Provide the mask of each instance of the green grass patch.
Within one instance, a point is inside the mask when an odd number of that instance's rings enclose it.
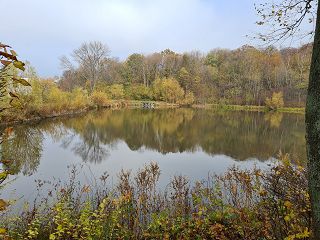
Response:
[[[305,108],[289,107],[285,107],[279,108],[275,110],[270,110],[265,106],[245,105],[232,105],[212,104],[205,104],[203,105],[193,105],[194,109],[195,108],[212,109],[226,111],[245,111],[264,112],[268,112],[275,111],[273,112],[293,113],[304,114],[305,112]]]

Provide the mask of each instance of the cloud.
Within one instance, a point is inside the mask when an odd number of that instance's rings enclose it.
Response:
[[[227,1],[209,0],[68,0],[45,1],[41,0],[18,0],[12,1],[0,0],[1,5],[5,10],[1,19],[8,19],[6,24],[0,24],[0,41],[13,45],[20,54],[22,58],[27,59],[38,69],[40,74],[45,76],[60,74],[59,63],[58,59],[61,55],[69,53],[85,41],[98,40],[106,44],[110,47],[113,56],[123,59],[133,52],[149,53],[169,48],[179,52],[195,50],[207,51],[216,47],[227,47],[234,48],[245,42],[244,36],[253,24],[253,4],[251,0],[233,0]]]

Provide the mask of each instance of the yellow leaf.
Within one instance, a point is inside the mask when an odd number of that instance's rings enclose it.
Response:
[[[284,204],[284,206],[288,207],[286,208],[290,208],[294,205],[289,201],[285,201]]]
[[[19,100],[13,99],[11,99],[9,103],[12,107],[18,108],[22,108],[22,106]]]
[[[22,84],[24,86],[31,86],[29,82],[22,78],[11,78],[16,82]]]
[[[6,234],[6,229],[2,228],[0,228],[0,236]]]
[[[15,67],[23,71],[25,70],[25,66],[24,68],[25,64],[23,62],[19,61],[14,61],[13,64]]]
[[[6,171],[2,172],[0,172],[0,181],[4,181],[7,177],[8,176],[8,172]]]

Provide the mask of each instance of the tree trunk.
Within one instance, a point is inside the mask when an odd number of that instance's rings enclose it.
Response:
[[[320,3],[317,12],[317,18],[311,65],[310,71],[309,84],[307,96],[306,111],[306,141],[307,145],[308,167],[309,193],[310,192],[312,212],[313,224],[313,239],[320,239]]]

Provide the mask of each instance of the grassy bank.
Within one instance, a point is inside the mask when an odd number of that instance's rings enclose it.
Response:
[[[191,107],[197,108],[210,109],[212,109],[226,111],[245,111],[264,112],[270,112],[270,111],[267,107],[263,106],[245,105],[231,105],[211,104],[200,104],[198,105],[196,104]],[[285,107],[281,107],[276,110],[272,110],[274,111],[286,113],[295,113],[304,114],[305,112],[305,108]]]
[[[64,116],[72,116],[85,113],[91,110],[98,109],[108,108],[112,109],[131,108],[144,108],[148,109],[171,108],[178,108],[182,106],[178,104],[155,101],[149,101],[127,100],[108,100],[100,103],[94,103],[89,100],[85,105],[76,106],[71,103],[57,109],[57,107],[53,104],[48,105],[44,106],[40,109],[36,110],[32,108],[25,108],[20,111],[8,111],[4,114],[0,115],[0,126],[34,121],[38,121],[43,119],[59,117]],[[198,105],[194,104],[191,108],[212,109],[219,111],[242,111],[265,112],[271,112],[266,107],[262,106],[252,106],[248,105],[244,106],[238,105],[226,105],[210,104]],[[289,113],[302,114],[306,113],[304,108],[287,108],[283,107],[276,110],[276,112]]]
[[[293,108],[287,107],[283,107],[285,108],[279,108],[278,110],[279,112],[290,113],[294,113],[305,114],[305,108],[295,108],[291,107]]]
[[[177,108],[183,105],[158,101],[120,100],[107,100],[99,102],[100,101],[95,102],[89,99],[86,99],[83,104],[74,103],[71,99],[68,103],[63,105],[51,103],[42,105],[38,108],[29,104],[26,104],[21,111],[7,111],[0,116],[0,126],[33,121],[38,121],[43,119],[52,118],[63,116],[71,116],[81,114],[96,109],[108,108],[112,109],[131,108],[144,108],[148,109],[171,108]],[[242,111],[265,112],[271,112],[265,106],[239,105],[230,105],[208,104],[204,104],[198,105],[192,105],[193,108],[210,109],[221,111]],[[276,112],[289,113],[302,114],[306,113],[304,108],[294,108],[284,107],[276,110]]]
[[[77,105],[70,101],[70,103],[59,107],[58,105],[53,104],[49,104],[41,107],[36,110],[32,107],[26,106],[20,111],[6,111],[4,114],[0,115],[0,125],[6,125],[27,122],[34,121],[38,121],[43,119],[59,117],[64,116],[71,116],[81,114],[90,111],[90,110],[108,108],[112,109],[131,108],[144,108],[148,109],[167,108],[176,108],[181,106],[179,104],[169,103],[157,101],[148,101],[126,100],[109,100],[99,103],[94,102],[89,100],[89,101],[86,100],[84,104]]]
[[[223,239],[241,240],[266,239],[310,239],[310,206],[305,169],[290,163],[287,156],[283,156],[282,161],[263,171],[258,169],[243,170],[233,167],[222,176],[211,176],[204,180],[191,184],[186,176],[176,176],[171,179],[166,189],[160,190],[157,185],[160,175],[160,170],[157,164],[153,163],[147,165],[133,176],[130,171],[121,171],[118,176],[118,181],[114,187],[110,187],[108,174],[103,175],[94,185],[82,185],[77,180],[77,171],[74,167],[71,171],[70,180],[67,184],[53,183],[47,194],[42,193],[43,198],[39,199],[15,217],[8,212],[1,216],[0,226],[7,229],[6,235],[14,239]],[[40,187],[45,182],[39,182]]]

